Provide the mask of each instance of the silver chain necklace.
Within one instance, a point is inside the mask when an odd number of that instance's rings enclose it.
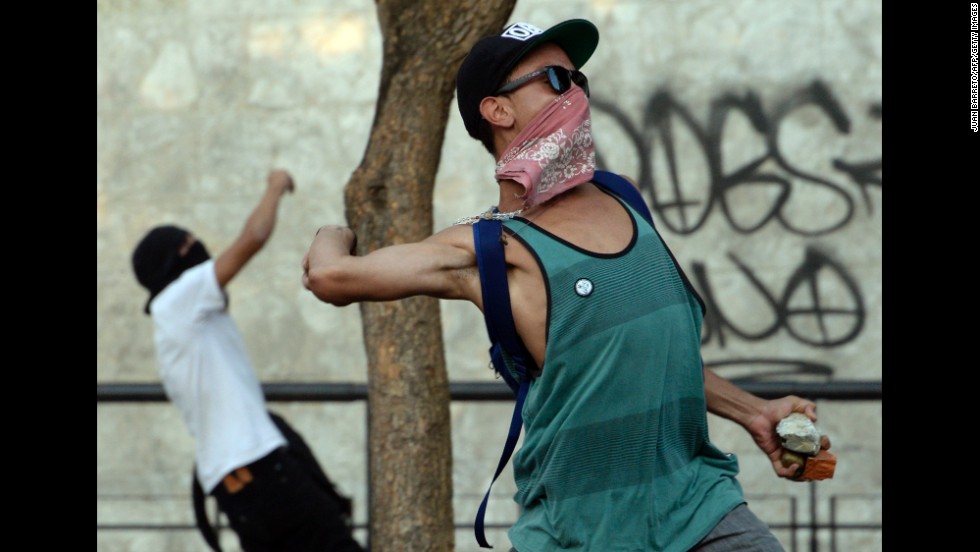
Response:
[[[503,213],[495,212],[496,206],[491,206],[488,210],[478,215],[465,217],[457,219],[454,225],[469,224],[473,224],[482,219],[503,221],[512,219],[522,214],[525,209],[523,208],[514,211]]]
[[[496,220],[503,221],[512,219],[527,211],[533,210],[535,206],[528,208],[522,208],[515,211],[504,213],[492,212],[497,207],[491,206],[488,210],[479,215],[461,218],[456,221],[455,225],[466,224],[474,224],[482,219]],[[531,221],[538,217],[544,209],[540,209],[526,221],[524,225],[513,231],[513,235],[516,235],[527,227],[531,225]],[[505,245],[508,245],[507,232],[501,232],[499,240]]]

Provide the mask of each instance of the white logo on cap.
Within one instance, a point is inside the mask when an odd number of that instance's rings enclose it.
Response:
[[[526,23],[515,23],[506,29],[501,35],[502,37],[513,38],[521,41],[525,41],[532,37],[543,33],[543,30],[533,25]]]

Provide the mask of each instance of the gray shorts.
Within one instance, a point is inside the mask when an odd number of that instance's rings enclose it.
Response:
[[[691,550],[699,552],[731,552],[735,551],[758,552],[784,552],[784,548],[771,532],[768,526],[764,523],[743,503],[731,511],[716,525],[714,529]]]
[[[785,552],[785,550],[766,525],[743,503],[727,514],[704,539],[691,549],[691,552]],[[509,552],[517,552],[516,548],[511,548]]]

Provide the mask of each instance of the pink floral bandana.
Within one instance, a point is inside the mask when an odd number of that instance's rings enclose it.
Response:
[[[509,148],[496,164],[495,180],[511,179],[521,183],[525,189],[525,208],[541,203],[580,184],[591,181],[595,170],[595,148],[592,140],[589,102],[583,90],[574,85],[568,92],[557,97],[554,103],[538,114],[514,140]]]

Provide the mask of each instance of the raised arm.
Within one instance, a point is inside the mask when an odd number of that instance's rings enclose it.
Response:
[[[479,277],[470,226],[453,226],[420,242],[390,246],[375,250],[363,256],[355,256],[356,236],[350,228],[343,226],[324,226],[319,229],[309,250],[303,260],[303,285],[322,301],[339,306],[361,301],[382,301],[395,300],[417,295],[425,295],[443,299],[467,299],[473,301],[479,292]]]
[[[281,199],[286,192],[292,192],[295,187],[290,174],[283,170],[273,170],[268,173],[266,190],[258,204],[251,213],[236,240],[215,259],[215,273],[219,283],[223,288],[232,280],[252,257],[263,248],[271,235],[277,220],[277,211]]]
[[[816,403],[793,395],[773,400],[766,400],[751,394],[707,368],[704,368],[705,394],[708,411],[737,423],[747,430],[759,448],[768,456],[777,475],[792,480],[800,467],[795,464],[787,467],[783,466],[781,461],[782,445],[776,430],[777,423],[793,412],[801,412],[816,422]],[[822,435],[821,449],[830,449],[830,439]]]

